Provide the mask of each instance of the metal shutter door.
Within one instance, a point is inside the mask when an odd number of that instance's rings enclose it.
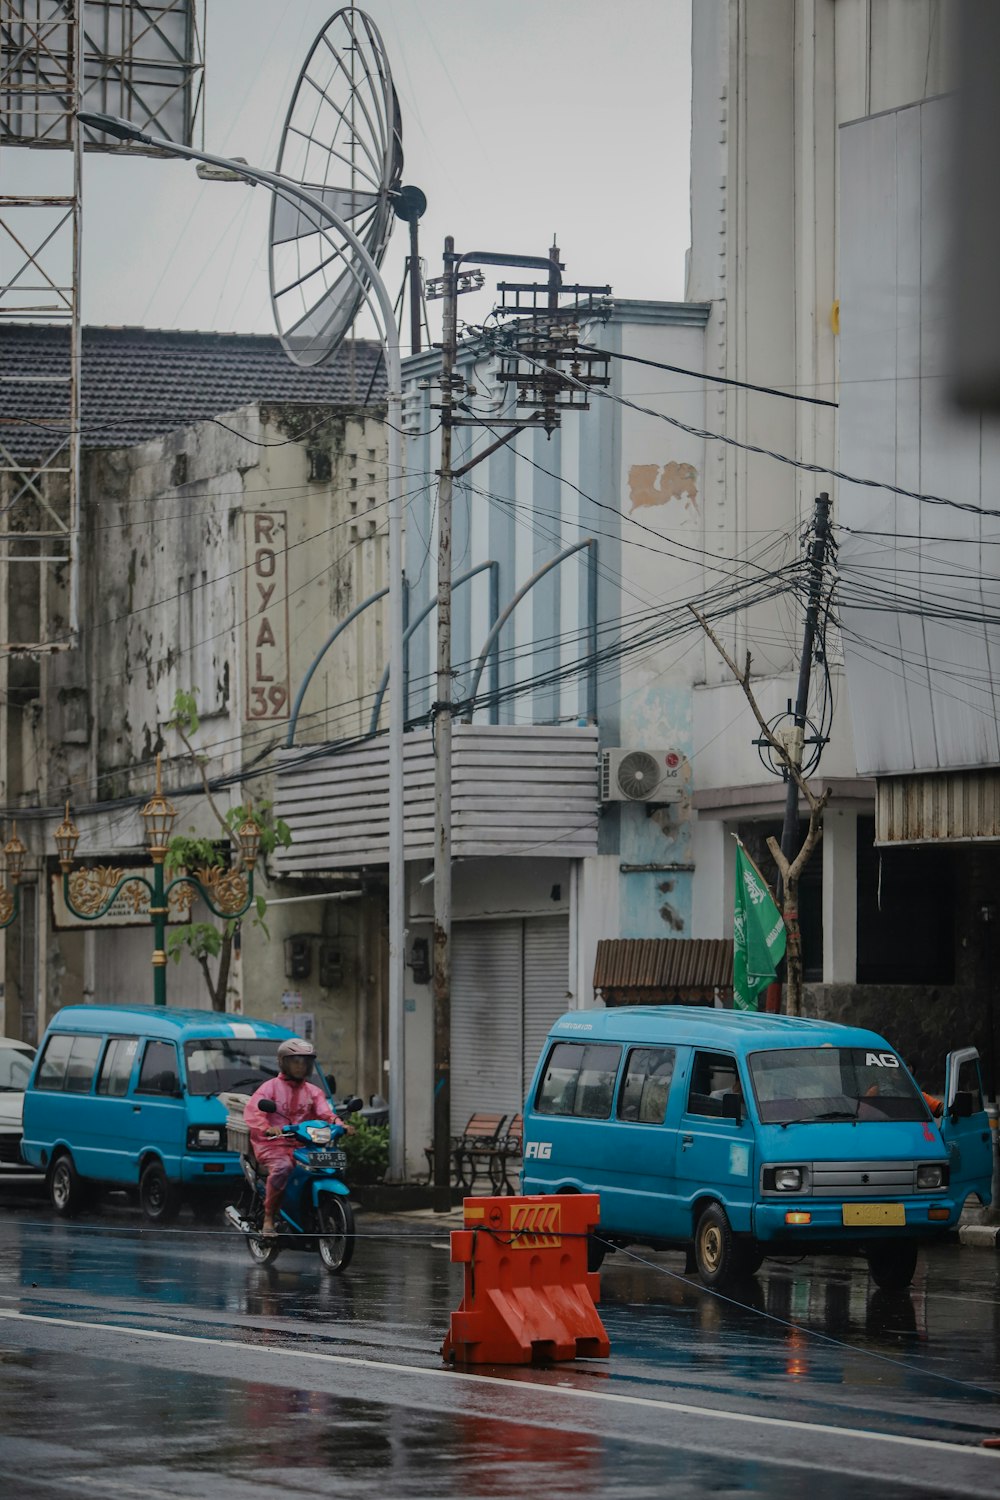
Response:
[[[545,1038],[553,1023],[569,1006],[568,977],[569,955],[569,917],[529,918],[524,921],[523,1036],[522,1088],[519,1108],[523,1105]]]
[[[452,930],[451,1065],[451,1125],[453,1133],[462,1132],[471,1114],[478,1110],[516,1112],[521,1108],[522,1024],[522,921],[512,920],[456,923]]]

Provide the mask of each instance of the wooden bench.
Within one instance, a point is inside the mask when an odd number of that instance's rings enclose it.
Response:
[[[503,1134],[498,1140],[489,1161],[491,1184],[495,1195],[513,1195],[519,1192],[519,1183],[516,1179],[522,1156],[523,1130],[523,1115],[519,1113],[512,1117]],[[510,1176],[514,1172],[514,1181]]]
[[[486,1170],[492,1179],[492,1163],[497,1156],[503,1127],[507,1118],[506,1114],[491,1112],[473,1112],[463,1132],[451,1137],[449,1149],[452,1165],[452,1181],[465,1193],[471,1195],[480,1172]],[[434,1179],[434,1151],[432,1145],[425,1148],[428,1168],[428,1184]]]

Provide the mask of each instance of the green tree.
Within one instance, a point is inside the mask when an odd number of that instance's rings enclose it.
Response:
[[[205,758],[197,752],[191,742],[199,727],[195,693],[178,691],[166,726],[176,730],[201,777],[206,800],[219,825],[220,837],[214,840],[176,833],[170,840],[164,870],[174,874],[184,869],[192,873],[225,868],[235,854],[238,862],[242,857],[236,830],[252,816],[260,832],[258,865],[263,873],[267,856],[279,846],[287,847],[292,843],[291,833],[284,821],[273,816],[271,802],[247,803],[222,811],[216,802],[208,782]],[[225,1011],[237,920],[188,923],[170,930],[166,953],[176,963],[187,950],[202,968],[214,1011]],[[265,918],[266,898],[256,895],[251,922],[270,937]]]

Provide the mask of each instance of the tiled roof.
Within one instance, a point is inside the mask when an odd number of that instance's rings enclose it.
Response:
[[[82,329],[82,444],[85,449],[129,446],[258,401],[359,407],[385,398],[385,376],[378,343],[366,340],[345,344],[327,367],[303,370],[290,362],[276,337],[269,336],[94,326]],[[63,428],[68,402],[64,384],[24,378],[65,375],[68,368],[69,332],[67,327],[2,323],[0,327],[0,440],[19,462],[33,462],[55,445]]]
[[[687,1001],[705,997],[710,1000],[713,990],[730,991],[733,980],[733,939],[690,939],[668,938],[664,939],[602,939],[598,941],[593,984],[609,1005],[628,1003],[650,1003],[674,1000]]]

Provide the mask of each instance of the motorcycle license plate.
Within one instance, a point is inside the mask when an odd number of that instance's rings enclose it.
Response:
[[[347,1162],[346,1153],[342,1150],[331,1149],[310,1152],[309,1165],[313,1168],[327,1168],[342,1171],[346,1168]]]

